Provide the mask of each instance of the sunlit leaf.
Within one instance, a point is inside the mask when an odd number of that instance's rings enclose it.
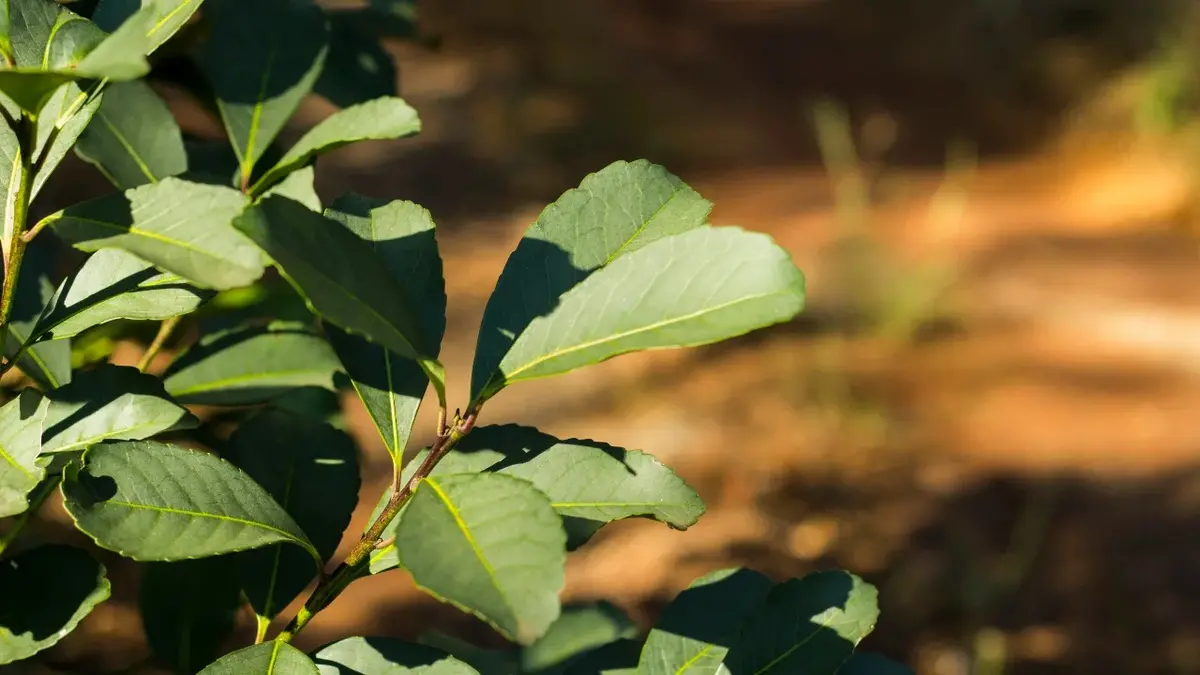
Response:
[[[250,284],[262,275],[264,268],[261,252],[244,236],[231,227],[230,223],[246,204],[246,198],[236,190],[169,177],[157,182],[72,206],[47,217],[57,235],[80,250],[93,251],[108,247],[121,248],[167,271],[178,275],[199,286],[221,290]]]
[[[160,320],[190,313],[214,295],[212,291],[196,288],[177,275],[160,271],[151,264],[121,249],[101,249],[89,257],[77,272],[60,285],[49,305],[48,310],[38,321],[34,330],[35,339],[54,339],[75,336],[89,328],[119,319],[140,320]]]
[[[478,675],[478,671],[459,660],[435,648],[384,637],[352,637],[335,642],[320,649],[313,656],[321,675]]]
[[[217,658],[223,643],[233,630],[241,601],[237,579],[237,568],[231,555],[173,562],[154,562],[144,565],[141,577],[139,601],[143,629],[156,660],[180,674],[194,674]]]
[[[79,451],[107,440],[142,440],[163,432],[194,428],[198,423],[197,419],[168,396],[160,380],[130,367],[102,364],[91,370],[78,372],[71,383],[51,393],[45,424],[43,454]]]
[[[211,334],[179,355],[168,367],[163,376],[167,391],[180,402],[216,405],[246,405],[264,402],[299,387],[312,386],[332,388],[334,375],[340,368],[337,358],[326,341],[307,327],[293,323],[278,322],[265,326],[255,326]]]
[[[485,398],[508,384],[563,373],[632,351],[704,345],[792,319],[804,306],[804,278],[787,253],[767,236],[731,227],[705,227],[656,241],[616,259],[564,294],[550,313],[533,320],[518,337],[500,363],[499,372],[482,394]]]
[[[341,223],[370,245],[416,312],[424,342],[435,356],[439,350],[445,329],[446,300],[441,259],[438,250],[433,221],[428,211],[412,202],[399,201],[388,203],[348,194],[337,200],[326,212],[327,216]],[[375,423],[397,467],[407,444],[413,423],[429,381],[422,369],[413,361],[358,336],[333,327],[326,327],[326,332],[367,411]]]
[[[564,584],[565,538],[560,521],[546,497],[527,481],[499,474],[459,474],[422,480],[396,528],[396,546],[403,554],[403,561],[417,585],[435,596],[483,618],[507,638],[528,645],[541,637],[560,614],[558,594]]]
[[[79,528],[103,547],[140,561],[168,561],[211,556],[284,542],[294,544],[309,552],[316,565],[320,556],[299,527],[268,493],[239,468],[211,454],[150,441],[108,442],[89,449],[82,460],[67,466],[63,488],[65,506]]]
[[[480,399],[502,387],[501,363],[517,338],[533,320],[554,310],[561,296],[596,271],[624,254],[631,253],[659,239],[703,226],[713,205],[662,167],[640,160],[632,163],[620,161],[584,178],[579,187],[566,192],[539,215],[508,260],[487,305],[479,335],[472,375],[472,399]]]
[[[52,646],[74,630],[81,620],[110,595],[110,585],[103,566],[84,550],[65,545],[53,544],[30,549],[0,561],[0,620],[0,666],[25,659]]]
[[[421,125],[416,111],[403,100],[393,97],[385,97],[359,104],[342,110],[326,118],[317,124],[289,149],[282,159],[259,179],[254,188],[255,193],[277,182],[293,171],[313,161],[317,156],[355,142],[370,140],[394,139],[420,132]]]
[[[165,101],[143,80],[110,84],[105,90],[103,100],[92,121],[83,132],[75,146],[78,156],[95,166],[119,189],[128,189],[184,173],[187,169],[187,157],[180,129]]]
[[[320,198],[315,189],[315,172],[312,166],[308,166],[296,170],[288,175],[265,192],[263,196],[280,195],[300,203],[312,210],[319,213],[322,209],[322,204]]]
[[[625,638],[633,638],[638,632],[637,626],[617,607],[606,601],[591,604],[564,607],[561,615],[542,638],[522,650],[520,657],[521,671],[529,673],[540,673],[561,672],[571,663],[592,650]]]
[[[42,404],[42,396],[34,389],[25,389],[19,395],[0,407],[0,518],[14,515],[24,512],[28,506],[27,495],[34,489],[44,476],[44,471],[35,461],[41,449],[41,437],[47,408]]]
[[[322,675],[310,658],[291,645],[277,640],[273,640],[268,642],[241,649],[226,655],[200,671],[199,675]]]
[[[323,558],[327,560],[333,555],[357,503],[360,481],[354,441],[347,435],[323,423],[283,412],[269,410],[260,413],[240,425],[231,438],[224,457],[243,470],[269,493],[288,513],[307,535]],[[272,619],[299,594],[317,574],[311,560],[301,549],[281,543],[238,554],[242,584],[251,605],[259,616]]]

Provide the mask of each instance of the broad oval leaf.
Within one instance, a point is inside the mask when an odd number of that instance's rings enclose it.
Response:
[[[72,337],[90,328],[118,319],[141,320],[162,320],[190,313],[214,295],[212,291],[196,288],[177,275],[160,271],[151,264],[126,251],[115,249],[100,249],[90,256],[76,273],[62,283],[33,331],[35,340]]]
[[[149,52],[155,50],[181,29],[200,7],[205,0],[101,0],[92,16],[92,20],[104,30],[112,32],[140,11],[148,13],[151,19],[147,33],[149,44]]]
[[[478,675],[478,671],[459,660],[435,648],[384,637],[350,637],[328,645],[318,650],[313,656],[321,675]]]
[[[199,675],[322,675],[310,658],[302,652],[289,644],[276,640],[248,647],[229,653],[200,671]]]
[[[737,640],[747,619],[761,608],[773,586],[773,582],[762,574],[748,569],[733,568],[715,571],[697,579],[667,605],[657,623],[648,636],[642,651],[637,671],[639,675],[716,675],[722,671],[723,660]]]
[[[248,474],[282,506],[306,534],[325,561],[332,557],[357,503],[360,480],[354,442],[348,435],[326,424],[284,412],[267,410],[242,423],[230,439],[225,457]],[[317,574],[311,562],[297,547],[275,544],[268,547],[238,554],[241,579],[247,598],[257,614],[267,619],[273,618],[302,591]]]
[[[143,567],[139,592],[139,607],[144,633],[157,661],[167,666],[175,673],[195,673],[216,659],[223,643],[233,631],[241,602],[236,563],[231,555],[173,562],[151,562]]]
[[[546,497],[526,480],[497,474],[459,474],[422,480],[396,527],[396,544],[416,584],[435,596],[483,618],[508,639],[527,645],[541,637],[560,614],[558,595],[564,584],[565,538],[560,521]]]
[[[70,384],[50,393],[43,437],[42,454],[79,451],[108,440],[143,440],[159,433],[194,428],[200,423],[191,413],[170,398],[158,378],[142,373],[136,368],[102,364],[91,370],[79,372]]]
[[[92,252],[109,246],[124,249],[165,270],[179,275],[200,286],[221,290],[248,285],[259,278],[265,270],[261,252],[229,224],[248,202],[242,194],[230,188],[195,183],[168,176],[158,182],[72,206],[46,217],[57,235],[80,250]]]
[[[34,329],[45,307],[51,300],[55,292],[50,276],[53,263],[52,250],[46,246],[46,241],[35,240],[27,247],[14,300],[14,304],[7,329],[5,355],[7,359],[14,360],[18,368],[44,390],[51,390],[69,383],[72,375],[71,364],[71,347],[69,339],[55,340],[31,344],[30,340],[34,335]]]
[[[792,319],[804,306],[804,278],[787,253],[767,236],[731,227],[705,227],[656,241],[615,260],[563,295],[551,313],[533,320],[500,362],[499,374],[481,395],[486,398],[513,382],[557,375],[631,351],[704,345]]]
[[[0,561],[0,610],[0,666],[25,659],[54,645],[75,629],[79,622],[110,595],[110,585],[103,566],[84,550],[66,545],[51,544],[24,551],[12,557]]]
[[[101,546],[138,561],[169,561],[204,557],[286,542],[304,548],[320,566],[320,556],[298,525],[253,479],[229,462],[207,453],[149,441],[109,442],[89,449],[81,461],[67,466],[62,490],[66,508],[79,528]]]
[[[564,607],[560,616],[541,639],[520,651],[521,671],[529,673],[559,672],[588,653],[618,640],[634,638],[638,632],[637,626],[618,608],[610,603],[602,601],[595,603]]]
[[[42,446],[41,440],[46,411],[42,397],[35,389],[25,389],[19,395],[0,407],[0,517],[14,516],[28,509],[27,495],[38,485],[46,472],[35,462]]]
[[[184,173],[187,169],[187,157],[180,128],[165,101],[143,80],[109,84],[105,89],[103,99],[91,122],[79,137],[74,149],[80,157],[93,165],[119,189],[129,189]]]
[[[424,341],[434,356],[439,352],[446,325],[446,300],[442,264],[435,235],[435,226],[428,211],[412,202],[398,201],[387,203],[347,194],[339,199],[325,212],[328,217],[341,223],[371,246],[415,310]],[[367,340],[329,325],[325,331],[366,409],[379,430],[395,466],[399,467],[417,413],[430,380],[416,363]]]
[[[233,224],[267,252],[282,273],[304,298],[313,311],[331,323],[349,332],[363,335],[382,347],[419,363],[438,392],[439,400],[444,400],[444,369],[424,342],[421,326],[402,289],[373,247],[339,223],[312,211],[295,201],[279,196],[271,196],[248,208]]]
[[[579,187],[568,191],[541,213],[510,256],[488,302],[480,330],[472,374],[471,397],[477,400],[494,389],[503,357],[531,321],[552,311],[562,295],[600,268],[624,254],[631,253],[659,239],[703,226],[713,205],[660,166],[641,160],[633,162],[618,161],[584,178]]]
[[[840,570],[825,570],[779,584],[772,589],[762,607],[745,622],[738,641],[724,661],[732,675],[780,675],[801,672],[814,675],[833,675],[850,657],[858,643],[872,631],[879,614],[876,588],[854,575]]]
[[[239,160],[242,186],[250,186],[255,166],[295,111],[303,97],[310,92],[323,66],[329,35],[328,22],[321,8],[310,0],[257,0],[250,4],[242,0],[209,0],[205,8],[213,30],[200,55],[200,63],[211,84],[225,126]]]
[[[283,179],[286,175],[311,162],[318,156],[349,144],[361,141],[394,139],[418,133],[421,127],[417,112],[403,100],[395,97],[385,97],[359,104],[340,111],[322,120],[297,141],[277,163],[259,179],[252,190],[252,194],[261,194],[264,189]]]
[[[182,403],[220,405],[247,405],[261,403],[300,387],[312,386],[332,388],[334,375],[340,368],[337,358],[326,341],[307,327],[291,322],[276,322],[266,326],[255,326],[210,334],[182,353],[169,365],[163,376],[166,390]]]

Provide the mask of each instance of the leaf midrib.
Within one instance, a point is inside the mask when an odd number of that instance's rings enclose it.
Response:
[[[140,155],[124,135],[108,118],[101,109],[95,115],[108,130],[129,155],[143,174],[152,184],[158,182],[157,178],[153,173]]]
[[[508,383],[520,380],[521,374],[551,360],[638,334],[658,330],[671,325],[688,321],[744,303],[780,295],[786,295],[786,291],[772,291],[739,298],[683,315],[645,325],[629,330],[559,349],[537,358],[516,369],[503,374]]]
[[[423,482],[429,485],[435,494],[448,510],[462,534],[486,573],[493,586],[506,606],[510,605],[509,601],[496,576],[495,571],[487,560],[472,533],[468,525],[462,517],[460,512],[434,478],[426,477]]]
[[[198,248],[194,244],[140,228],[132,224],[128,226],[101,220],[75,215],[61,213],[52,217],[51,223],[67,219],[96,225],[125,234],[143,237],[157,242],[175,246],[219,262],[230,264],[242,269],[250,270],[232,259]]]
[[[237,385],[262,379],[266,380],[274,378],[295,376],[311,374],[321,374],[334,371],[328,370],[318,370],[292,369],[248,374],[228,377],[169,392],[174,396],[179,397],[199,393],[208,392],[232,385]]]
[[[249,526],[275,533],[311,552],[316,558],[316,552],[310,545],[285,530],[262,522],[234,516],[181,509],[170,507],[136,503],[113,499],[103,501],[104,505],[122,506],[135,510],[146,510],[154,512],[216,520]]]

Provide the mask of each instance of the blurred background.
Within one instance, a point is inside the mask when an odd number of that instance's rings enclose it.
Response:
[[[546,202],[613,160],[645,157],[672,170],[716,204],[712,221],[770,233],[791,252],[809,279],[809,307],[794,323],[709,348],[626,356],[572,375],[513,387],[489,404],[484,422],[518,421],[564,437],[590,437],[654,453],[702,492],[710,511],[686,533],[639,520],[614,524],[569,562],[566,601],[608,598],[648,627],[664,603],[700,573],[741,564],[784,578],[835,565],[860,573],[881,588],[882,619],[866,645],[912,665],[919,674],[1200,673],[1200,175],[1199,2],[1183,0],[422,0],[419,39],[388,41],[403,96],[421,112],[425,132],[413,139],[357,145],[320,160],[317,186],[326,202],[346,191],[418,201],[433,211],[446,264],[450,315],[443,359],[451,373],[451,399],[464,400],[475,336],[485,301],[512,247]],[[398,572],[358,582],[300,636],[306,649],[350,633],[415,637],[429,627],[486,641],[482,626],[422,595]],[[45,659],[50,666],[80,673],[151,673],[136,609],[136,569],[109,555],[115,596]],[[351,533],[359,530],[388,480],[387,454],[359,403],[347,393],[341,419],[362,446],[367,473]],[[46,212],[112,190],[90,167],[76,161],[57,175],[38,209]],[[335,108],[312,97],[287,132],[289,141]],[[213,120],[171,99],[189,132],[218,137]],[[75,540],[54,502],[39,523],[44,538]],[[144,334],[120,339],[117,362],[134,363]],[[434,422],[426,409],[417,424],[428,442]],[[244,616],[238,640],[253,635],[252,618]]]

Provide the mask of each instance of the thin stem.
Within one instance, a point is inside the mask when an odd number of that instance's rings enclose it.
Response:
[[[26,243],[31,243],[38,234],[53,222],[54,219],[50,218],[43,218],[25,233],[22,237]]]
[[[265,617],[256,614],[256,632],[255,645],[265,642],[266,635],[271,622]]]
[[[0,536],[0,556],[7,548],[20,534],[24,528],[48,498],[61,481],[61,473],[44,478],[35,488],[31,496],[28,509],[19,515],[7,532]]]
[[[15,194],[11,195],[12,201],[6,216],[5,231],[7,250],[5,251],[4,268],[5,275],[0,293],[0,347],[6,346],[7,342],[9,320],[13,307],[21,267],[27,243],[23,237],[27,219],[32,182],[32,172],[28,156],[32,143],[27,141],[22,144],[19,162],[13,168],[17,172]],[[32,126],[27,119],[22,122],[32,130]]]
[[[379,516],[335,571],[320,584],[288,625],[275,639],[288,642],[305,627],[315,614],[327,606],[352,582],[362,575],[385,530],[411,496],[421,481],[428,477],[441,459],[467,434],[473,429],[476,417],[475,413],[470,413],[464,418],[459,417],[451,428],[438,436],[425,459],[413,475],[400,490],[393,491]]]
[[[153,360],[165,345],[183,317],[177,316],[162,321],[158,332],[137,365],[138,370],[144,372],[151,364]]]

